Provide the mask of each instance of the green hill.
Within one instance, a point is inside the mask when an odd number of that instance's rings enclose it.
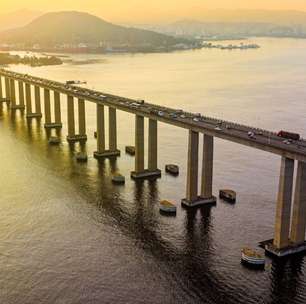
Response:
[[[133,28],[129,28],[112,24],[92,15],[85,13],[68,11],[70,12],[58,12],[48,13],[36,19],[29,24],[20,28],[10,30],[0,33],[0,43],[5,43],[22,45],[30,47],[37,43],[42,47],[54,47],[58,45],[68,44],[75,45],[82,43],[89,45],[97,45],[126,46],[135,47],[139,46],[148,47],[170,47],[182,43],[191,44],[189,40],[175,38],[167,35],[158,33],[151,31]]]

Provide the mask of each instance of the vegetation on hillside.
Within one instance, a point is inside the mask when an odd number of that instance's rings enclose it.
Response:
[[[39,57],[33,56],[26,56],[22,57],[18,55],[12,55],[8,53],[0,53],[0,65],[16,64],[20,64],[29,65],[33,67],[44,66],[55,65],[59,65],[63,63],[62,60],[54,56]]]

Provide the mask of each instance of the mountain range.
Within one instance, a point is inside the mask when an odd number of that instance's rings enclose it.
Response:
[[[177,45],[182,44],[192,44],[193,42],[187,39],[177,38],[167,35],[146,30],[116,25],[105,21],[95,16],[86,13],[69,11],[63,12],[55,12],[42,15],[23,27],[8,30],[0,33],[0,44],[18,45],[27,48],[37,45],[41,48],[56,48],[65,46],[74,47],[80,45],[83,47],[106,47],[132,49],[139,48],[151,50],[173,48]]]
[[[232,38],[256,36],[283,37],[291,37],[306,38],[306,12],[300,11],[290,11],[252,10],[212,10],[204,12],[198,12],[196,18],[184,19],[172,23],[164,24],[151,24],[133,25],[141,28],[153,30],[165,34],[184,37],[219,38]]]

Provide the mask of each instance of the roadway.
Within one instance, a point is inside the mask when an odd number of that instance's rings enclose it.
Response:
[[[69,85],[55,81],[9,71],[4,69],[0,69],[0,75],[5,76],[47,89],[55,91],[78,98],[116,108],[116,109],[154,119],[172,125],[202,133],[205,133],[212,136],[276,154],[306,162],[306,141],[302,139],[298,141],[289,142],[277,135],[277,133],[231,122],[204,116],[199,114],[191,113],[182,110],[174,109],[150,103],[109,94],[73,85]],[[250,132],[255,135],[250,138],[249,133]]]

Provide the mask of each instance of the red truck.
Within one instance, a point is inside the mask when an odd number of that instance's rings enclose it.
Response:
[[[281,130],[281,131],[278,132],[277,136],[288,139],[295,140],[299,140],[300,138],[300,134],[289,132]]]

